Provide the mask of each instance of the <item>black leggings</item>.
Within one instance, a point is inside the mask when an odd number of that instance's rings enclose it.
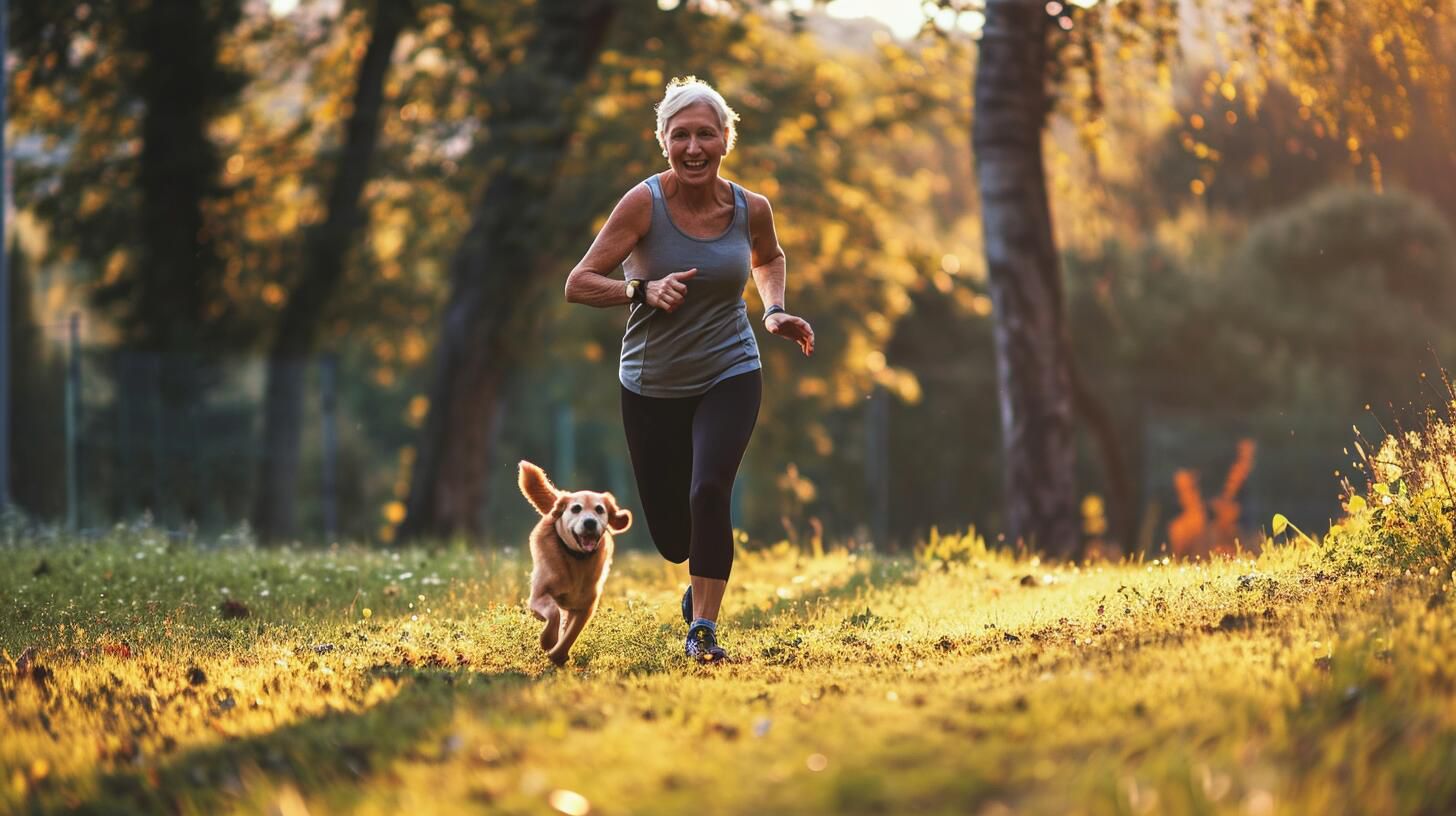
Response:
[[[621,398],[622,419],[642,507],[653,542],[664,557],[674,563],[688,562],[691,576],[727,580],[731,571],[734,549],[730,502],[734,479],[756,421],[762,393],[761,371],[755,370],[723,380],[700,396],[676,398],[644,397],[623,388]]]

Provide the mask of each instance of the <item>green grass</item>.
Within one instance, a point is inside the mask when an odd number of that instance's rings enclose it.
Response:
[[[1456,653],[1450,563],[1425,559],[1394,567],[1350,543],[1377,539],[1383,523],[1366,510],[1326,542],[1270,546],[1262,556],[1212,561],[1053,566],[987,549],[973,536],[941,538],[920,559],[838,550],[814,559],[780,548],[739,554],[721,628],[732,665],[696,667],[681,657],[683,569],[633,551],[619,556],[602,610],[559,671],[536,648],[537,623],[523,607],[529,563],[520,552],[440,549],[307,551],[173,543],[155,529],[121,529],[97,542],[19,540],[0,556],[0,809],[105,811],[448,812],[580,812],[580,794],[594,813],[1436,813],[1456,808]]]

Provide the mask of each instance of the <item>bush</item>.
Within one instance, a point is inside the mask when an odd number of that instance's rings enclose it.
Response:
[[[1358,571],[1385,566],[1399,570],[1416,569],[1449,572],[1456,563],[1456,533],[1452,533],[1456,512],[1456,427],[1430,414],[1421,430],[1390,435],[1371,456],[1362,443],[1356,446],[1363,461],[1359,465],[1368,475],[1368,486],[1360,491],[1347,483],[1349,517],[1341,524],[1333,526],[1325,542],[1326,557],[1344,571]]]

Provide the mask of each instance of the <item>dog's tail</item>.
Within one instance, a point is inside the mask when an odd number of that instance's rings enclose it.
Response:
[[[523,494],[542,515],[551,514],[559,494],[558,490],[552,483],[541,468],[528,461],[522,460],[519,464],[519,486]]]

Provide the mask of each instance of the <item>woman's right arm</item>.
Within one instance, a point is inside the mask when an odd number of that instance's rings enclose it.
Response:
[[[581,261],[572,269],[565,283],[565,296],[568,302],[603,308],[626,305],[630,300],[623,281],[611,278],[611,274],[629,256],[633,249],[650,228],[652,213],[652,194],[645,184],[637,184],[618,203]]]

